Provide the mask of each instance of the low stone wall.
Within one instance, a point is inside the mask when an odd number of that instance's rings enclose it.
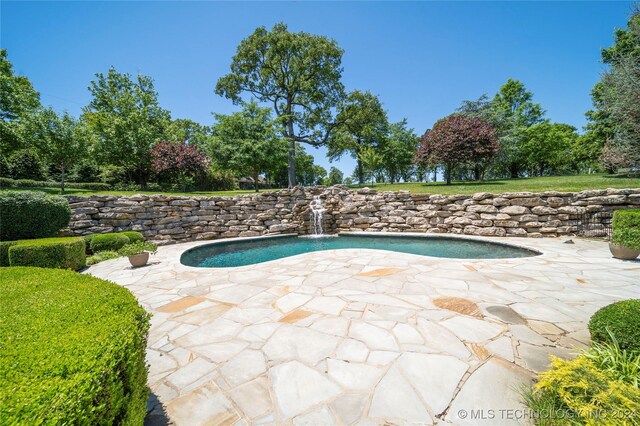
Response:
[[[319,198],[324,209],[322,223],[325,234],[346,231],[376,231],[450,233],[489,236],[551,237],[574,234],[585,216],[619,209],[640,208],[640,189],[623,189],[593,190],[574,193],[549,192],[539,193],[522,192],[497,194],[483,193],[450,196],[423,194],[412,194],[407,191],[387,192],[365,189],[353,191],[341,186],[331,187],[298,188],[230,197],[196,197],[156,195],[67,197],[74,213],[67,234],[79,235],[130,230],[140,231],[149,239],[168,242],[252,236],[287,233],[308,234],[313,232],[311,202]]]

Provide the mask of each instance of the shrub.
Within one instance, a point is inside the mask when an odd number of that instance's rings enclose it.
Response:
[[[32,188],[47,187],[58,188],[62,185],[60,182],[50,181],[39,181],[28,179],[18,179],[0,178],[0,187],[5,188]],[[107,191],[111,189],[111,186],[107,184],[99,182],[65,182],[65,187],[71,189],[83,189],[99,191]]]
[[[96,253],[102,251],[116,251],[118,250],[130,242],[129,238],[127,236],[120,233],[108,233],[104,234],[100,234],[96,235],[91,238],[90,247],[92,252]]]
[[[114,251],[103,251],[96,253],[92,256],[87,258],[87,265],[92,265],[108,260],[114,259],[120,257],[121,257],[119,253]]]
[[[49,196],[43,192],[31,191],[6,191],[0,193],[0,240],[6,241],[54,236],[61,228],[68,226],[71,215],[71,210],[66,199],[58,196]]]
[[[621,349],[616,339],[611,335],[612,343],[594,343],[590,349],[583,353],[589,359],[602,371],[610,377],[616,380],[620,380],[631,384],[637,388],[640,386],[640,352],[636,353]]]
[[[140,232],[134,231],[124,231],[119,233],[122,235],[126,235],[129,239],[131,243],[134,243],[140,241],[144,241],[144,236]]]
[[[9,248],[13,245],[19,242],[17,241],[4,241],[0,242],[0,267],[7,266],[9,266]]]
[[[18,241],[9,247],[8,252],[9,266],[31,266],[45,268],[53,268],[78,270],[85,266],[86,262],[85,243],[83,238],[77,237],[67,237],[63,238],[48,238]]]
[[[602,425],[639,424],[631,417],[640,411],[640,389],[626,382],[612,378],[598,368],[596,364],[585,355],[581,355],[570,361],[566,361],[552,356],[552,370],[540,373],[540,380],[533,389],[525,392],[524,399],[529,408],[541,416],[534,421],[538,425],[577,424]],[[555,418],[547,414],[565,414],[564,418]],[[628,418],[631,423],[624,423]]]
[[[612,243],[623,245],[631,249],[635,249],[640,250],[640,209],[635,210],[621,210],[615,211],[613,215],[612,232]]]
[[[36,152],[31,149],[22,149],[24,150],[19,150],[13,153],[8,160],[12,178],[17,179],[21,179],[46,180],[46,173],[44,164]]]
[[[636,353],[640,353],[640,299],[633,299],[614,303],[604,307],[597,311],[591,318],[588,327],[593,341],[601,343],[612,343],[612,336],[619,345],[620,349]]]
[[[157,245],[151,242],[139,242],[128,244],[121,248],[118,252],[121,256],[131,256],[143,253],[144,252],[157,253]]]
[[[142,424],[146,413],[146,401],[148,396],[145,350],[150,317],[127,289],[110,282],[69,271],[43,270],[38,268],[12,267],[4,269],[0,286],[3,302],[0,311],[0,334],[3,340],[0,351],[0,424],[7,425],[29,424],[125,425]]]

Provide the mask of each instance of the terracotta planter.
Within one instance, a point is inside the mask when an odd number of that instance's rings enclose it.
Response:
[[[614,258],[625,260],[632,260],[640,255],[640,250],[627,248],[627,247],[622,245],[610,243],[609,246],[611,252]]]
[[[148,261],[149,257],[149,252],[145,252],[135,255],[127,256],[130,262],[133,267],[140,267],[146,265]]]

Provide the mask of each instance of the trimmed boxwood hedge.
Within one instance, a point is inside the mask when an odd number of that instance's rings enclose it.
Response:
[[[622,245],[630,249],[640,250],[640,209],[635,210],[619,210],[614,212],[612,226],[612,241],[613,243]]]
[[[91,238],[90,247],[91,251],[94,253],[102,251],[117,251],[125,245],[129,243],[130,241],[128,236],[121,233],[108,233],[102,234],[95,235]]]
[[[129,239],[131,244],[140,241],[144,241],[144,237],[142,233],[135,231],[124,231],[119,233],[122,235],[126,235]]]
[[[55,236],[59,230],[68,226],[71,216],[71,210],[66,199],[58,196],[50,196],[42,192],[34,191],[1,191],[0,196],[0,240],[7,241]]]
[[[146,402],[148,395],[145,350],[150,317],[127,289],[110,282],[69,271],[22,267],[8,267],[1,270],[0,291],[3,300],[0,318],[0,425],[32,424],[119,425],[142,425],[146,412]]]
[[[593,341],[601,343],[611,343],[611,338],[609,332],[613,335],[621,349],[636,353],[640,353],[640,299],[631,299],[614,303],[606,306],[597,311],[591,318],[588,327]]]
[[[2,244],[8,246],[8,265],[13,266],[32,266],[44,268],[53,268],[79,270],[86,265],[85,243],[83,238],[79,237],[64,237],[60,238],[48,238],[28,240],[22,240]]]

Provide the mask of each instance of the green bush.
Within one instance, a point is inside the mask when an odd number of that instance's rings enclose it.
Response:
[[[124,232],[120,232],[120,234],[125,235],[129,238],[131,244],[139,241],[141,242],[144,241],[144,236],[140,232],[134,231],[122,231]]]
[[[636,416],[640,411],[640,390],[632,384],[612,378],[585,355],[581,355],[570,361],[566,361],[552,356],[552,370],[539,373],[540,380],[533,388],[524,392],[524,399],[526,404],[539,418],[534,417],[534,424],[542,426],[567,425],[637,425],[640,421]],[[560,414],[563,418],[553,417]]]
[[[71,210],[65,197],[49,196],[43,192],[31,191],[1,191],[0,196],[0,240],[6,241],[54,236],[60,229],[68,226],[71,216]]]
[[[593,341],[601,343],[612,343],[611,335],[618,344],[620,349],[635,353],[640,353],[640,299],[632,299],[614,303],[604,307],[597,311],[591,318],[588,327]]]
[[[2,177],[4,178],[0,178],[0,188],[36,188],[45,187],[58,188],[62,185],[60,182],[52,181],[40,181],[28,179],[12,179]],[[83,189],[99,191],[106,191],[111,190],[111,185],[99,182],[65,182],[65,188],[72,189]]]
[[[612,242],[618,244],[626,246],[627,248],[640,250],[640,209],[635,210],[621,210],[615,211],[613,215],[612,232]]]
[[[35,150],[31,149],[23,149],[15,152],[10,156],[8,160],[11,176],[12,178],[17,179],[46,180],[46,174],[45,165]]]
[[[62,238],[48,238],[18,241],[9,247],[8,252],[9,266],[31,266],[45,268],[69,269],[76,270],[80,269],[86,265],[85,243],[83,238],[77,237],[66,237]]]
[[[129,238],[121,233],[107,233],[105,234],[100,234],[96,235],[91,238],[90,247],[92,252],[96,253],[102,251],[116,251],[118,250],[130,242]]]
[[[90,257],[87,258],[87,265],[93,265],[104,261],[114,259],[122,256],[118,252],[112,251],[102,251],[96,253]]]
[[[148,252],[153,254],[157,252],[157,245],[149,241],[145,242],[139,241],[138,242],[127,244],[121,248],[118,252],[121,256],[131,256],[144,253],[142,252]]]
[[[19,242],[17,241],[3,241],[1,242],[0,243],[0,267],[7,266],[9,266],[9,248],[15,244]]]
[[[145,350],[150,317],[127,289],[104,280],[68,271],[21,267],[3,268],[0,289],[2,304],[0,311],[0,378],[0,425],[46,424],[89,425],[142,425],[146,412],[146,402],[148,395]]]

